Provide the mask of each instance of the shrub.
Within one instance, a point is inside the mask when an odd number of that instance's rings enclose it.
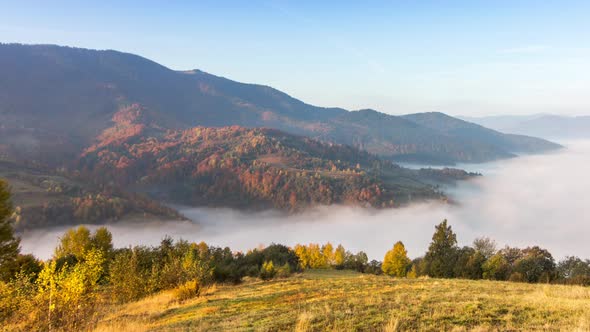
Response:
[[[417,265],[413,264],[411,269],[410,270],[407,274],[407,278],[414,279],[418,277],[418,272]]]
[[[92,249],[86,252],[78,263],[71,267],[66,264],[59,270],[55,261],[48,262],[40,273],[37,280],[38,292],[37,296],[42,308],[47,308],[40,313],[48,312],[46,317],[41,316],[42,321],[48,324],[41,329],[51,330],[54,328],[68,330],[82,330],[86,324],[92,321],[96,309],[95,304],[99,296],[98,287],[98,282],[103,273],[104,256],[100,251]]]
[[[515,272],[511,274],[508,280],[508,281],[515,282],[524,282],[525,280],[525,278],[523,274],[519,272]]]
[[[264,280],[268,280],[274,278],[277,272],[272,261],[267,261],[263,263],[260,273],[260,278]]]
[[[278,268],[276,272],[276,277],[281,278],[285,278],[290,276],[291,274],[291,268],[289,264],[287,263],[285,263],[285,264]]]
[[[192,298],[200,296],[201,288],[199,282],[196,280],[192,280],[184,283],[178,286],[174,290],[174,295],[176,299],[180,301],[184,301]]]

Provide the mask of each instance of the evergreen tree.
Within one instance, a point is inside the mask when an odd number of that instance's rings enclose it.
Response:
[[[424,257],[426,273],[431,277],[450,278],[454,276],[454,269],[456,264],[458,251],[456,236],[451,227],[447,223],[446,218],[443,222],[435,227],[436,229],[429,247],[428,251]]]
[[[392,250],[388,251],[385,256],[382,266],[383,272],[388,275],[398,277],[406,277],[408,268],[410,266],[411,262],[407,255],[407,252],[404,245],[400,240],[394,246]]]
[[[10,272],[13,271],[13,266],[20,250],[20,239],[15,236],[13,227],[10,218],[12,214],[12,206],[10,200],[10,192],[7,182],[0,179],[0,277],[4,280],[10,279],[12,276]]]

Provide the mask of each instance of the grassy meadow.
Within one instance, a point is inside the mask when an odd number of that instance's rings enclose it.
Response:
[[[166,291],[139,301],[113,307],[99,321],[96,331],[322,331],[535,331],[590,331],[590,288],[586,287],[452,279],[397,279],[385,276],[368,275],[348,271],[312,270],[289,278],[269,281],[247,280],[239,285],[216,285],[206,290],[203,296],[182,302],[177,301],[173,291]]]

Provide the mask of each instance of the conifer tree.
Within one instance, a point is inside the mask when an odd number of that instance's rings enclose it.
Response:
[[[15,236],[13,227],[10,218],[12,214],[12,206],[10,200],[10,193],[8,185],[6,181],[0,179],[0,277],[4,280],[11,278],[10,272],[20,251],[20,239]]]
[[[446,218],[443,222],[436,226],[436,230],[432,238],[428,251],[424,257],[424,261],[427,274],[432,277],[447,278],[452,278],[454,275],[454,269],[457,259],[458,249],[456,236],[452,229],[448,224]]]

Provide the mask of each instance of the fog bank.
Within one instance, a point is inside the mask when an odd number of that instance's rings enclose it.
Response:
[[[557,259],[572,254],[590,259],[590,178],[588,167],[590,160],[590,141],[565,142],[567,149],[551,154],[521,157],[482,165],[462,165],[466,170],[483,172],[484,176],[447,190],[460,204],[450,205],[436,203],[420,204],[400,209],[372,210],[349,207],[319,207],[298,215],[288,217],[276,211],[246,213],[228,209],[190,208],[180,211],[199,224],[188,222],[152,222],[137,224],[113,224],[108,226],[113,234],[115,246],[119,247],[138,244],[156,245],[166,235],[191,241],[202,241],[219,246],[228,246],[236,250],[244,250],[273,242],[289,245],[312,242],[342,244],[349,250],[367,252],[370,258],[382,259],[385,252],[398,240],[403,240],[411,257],[421,256],[427,248],[436,224],[447,218],[457,234],[460,245],[470,244],[475,237],[486,236],[493,238],[501,245],[521,246],[538,245],[550,250]],[[64,228],[26,232],[22,236],[22,251],[43,258],[50,258],[59,235],[63,234]]]

